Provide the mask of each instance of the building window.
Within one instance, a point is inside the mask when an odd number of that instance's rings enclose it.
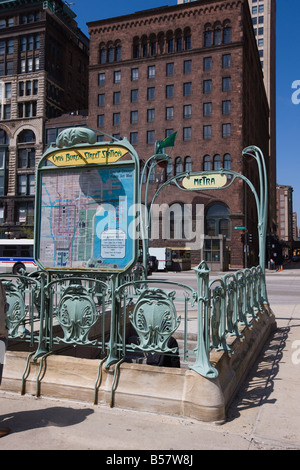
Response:
[[[231,101],[229,100],[224,100],[222,103],[222,114],[225,115],[230,114],[231,110]]]
[[[187,156],[189,157],[186,157],[184,163],[185,161],[184,167],[185,171],[190,172],[192,171],[192,161],[191,157]]]
[[[155,78],[155,66],[148,66],[148,79]]]
[[[203,126],[203,139],[211,139],[212,135],[212,126],[210,125],[205,125],[207,126]]]
[[[105,84],[105,73],[99,73],[98,76],[98,85],[100,86],[104,86]]]
[[[11,83],[5,83],[5,98],[6,98],[10,99],[11,97]]]
[[[204,46],[207,47],[211,47],[212,45],[212,31],[208,30],[209,31],[205,31],[204,36]]]
[[[34,195],[35,193],[35,175],[33,174],[29,175],[26,174],[22,175],[18,175],[18,177],[17,190],[19,195]]]
[[[100,114],[102,115],[98,115],[97,118],[97,127],[104,127],[104,114]]]
[[[166,66],[166,76],[173,76],[174,74],[174,63],[167,63]]]
[[[191,82],[187,82],[183,84],[183,95],[186,96],[190,96],[192,93],[192,84]]]
[[[19,223],[33,224],[34,218],[34,206],[33,202],[29,202],[27,203],[21,202],[23,203],[18,203],[16,207],[16,221]]]
[[[4,106],[3,119],[7,120],[11,118],[11,105],[9,104],[7,104],[5,105]]]
[[[181,157],[177,157],[175,160],[175,175],[177,175],[181,173],[182,173],[182,161]]]
[[[228,208],[225,204],[219,203],[214,203],[207,209],[205,219],[205,234],[211,236],[225,235],[228,239],[230,235],[229,230],[229,216],[230,216]]]
[[[26,118],[35,117],[37,113],[37,105],[36,101],[32,102],[26,101],[28,102],[22,103],[18,103],[18,117],[21,118]]]
[[[122,61],[121,60],[122,50],[121,46],[116,46],[115,53],[115,58],[116,62]]]
[[[212,89],[212,80],[204,80],[203,83],[203,92],[204,94],[211,93]]]
[[[231,89],[231,78],[229,77],[223,77],[222,80],[222,91],[230,91]]]
[[[231,155],[229,154],[225,154],[224,157],[223,161],[223,165],[224,169],[226,169],[230,170],[231,168]]]
[[[147,100],[154,100],[155,98],[155,87],[149,87],[147,90]]]
[[[154,140],[155,134],[154,130],[149,130],[151,131],[147,131],[147,144],[154,144]]]
[[[231,66],[231,54],[224,54],[222,57],[222,68],[230,68]]]
[[[203,69],[204,71],[208,71],[212,70],[212,57],[205,57],[203,60]]]
[[[231,133],[231,124],[222,124],[222,137],[227,138],[225,137],[230,137]]]
[[[213,157],[213,170],[220,170],[221,166],[221,158],[219,154],[218,154]]]
[[[99,94],[98,97],[98,106],[105,106],[105,94]]]
[[[113,125],[115,126],[120,125],[120,113],[114,113],[113,116]]]
[[[214,31],[214,44],[215,46],[220,45],[221,45],[221,38],[222,34],[221,29],[217,29],[215,30]]]
[[[228,44],[231,43],[231,27],[226,27],[225,29],[224,27],[223,36],[223,42],[224,44]]]
[[[147,122],[153,122],[155,118],[155,109],[148,109],[147,112]]]
[[[166,120],[173,120],[174,116],[174,107],[167,107],[166,110]]]
[[[120,99],[121,93],[119,92],[114,92],[113,95],[113,104],[117,105],[120,104]]]
[[[192,72],[192,60],[188,60],[184,61],[184,74],[188,74]]]
[[[131,69],[131,80],[133,81],[137,81],[139,77],[139,70],[138,68],[135,68]]]
[[[138,143],[138,132],[131,132],[130,135],[130,143],[133,145],[137,145]]]
[[[191,140],[192,136],[191,135],[192,128],[190,127],[184,127],[183,130],[183,139],[184,141],[188,141]]]
[[[114,74],[114,83],[117,84],[121,82],[121,71],[115,71]]]
[[[209,155],[205,155],[203,159],[203,170],[206,171],[210,171],[211,169],[211,159]]]
[[[133,89],[135,90],[131,90],[131,102],[138,102],[138,89]]]
[[[192,105],[184,105],[183,110],[183,117],[186,118],[191,118],[192,114]]]
[[[203,103],[203,116],[211,116],[212,112],[212,103],[210,102],[206,102],[208,103]]]
[[[22,148],[18,150],[18,168],[24,169],[27,168],[34,168],[35,166],[35,149],[33,148]]]
[[[138,123],[138,111],[131,111],[130,116],[130,122],[131,124],[135,124]]]
[[[166,88],[166,98],[173,98],[174,94],[174,85],[167,85]]]

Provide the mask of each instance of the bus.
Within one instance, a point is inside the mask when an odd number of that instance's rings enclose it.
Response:
[[[28,273],[37,270],[37,266],[33,257],[34,239],[0,239],[0,272],[5,273],[21,274],[23,269]]]

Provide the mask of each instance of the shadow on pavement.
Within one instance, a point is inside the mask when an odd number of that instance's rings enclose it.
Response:
[[[84,409],[77,409],[61,407],[52,407],[44,409],[15,412],[0,416],[0,427],[10,427],[14,433],[51,426],[59,427],[63,427],[75,425],[85,420],[89,415],[95,412],[91,408]]]
[[[269,340],[265,345],[258,359],[254,365],[230,407],[227,414],[227,421],[231,421],[237,418],[243,410],[260,406],[266,403],[275,403],[276,399],[269,399],[270,395],[273,391],[275,378],[278,373],[281,360],[290,329],[288,326],[283,328],[278,328],[272,335]]]

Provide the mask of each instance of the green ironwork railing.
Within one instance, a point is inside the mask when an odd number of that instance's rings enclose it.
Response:
[[[128,274],[117,280],[113,276],[96,279],[83,273],[75,276],[54,273],[46,275],[42,272],[33,279],[29,276],[1,275],[9,306],[7,317],[10,340],[25,342],[36,349],[33,355],[34,359],[56,352],[61,354],[66,346],[95,348],[99,358],[106,358],[105,364],[107,368],[121,361],[147,362],[154,355],[179,358],[182,366],[187,367],[210,379],[218,376],[217,370],[210,364],[210,352],[214,349],[232,352],[227,340],[234,335],[241,338],[240,327],[245,326],[251,328],[251,319],[257,317],[263,310],[267,300],[264,296],[265,288],[265,275],[259,266],[226,274],[218,279],[210,280],[207,264],[203,261],[194,269],[197,281],[196,290],[183,283],[136,278],[136,275]],[[112,317],[115,321],[115,328],[111,328]],[[191,335],[195,344],[189,345]]]

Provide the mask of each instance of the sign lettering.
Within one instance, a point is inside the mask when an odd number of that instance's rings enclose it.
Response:
[[[62,150],[56,151],[49,155],[47,158],[50,162],[59,167],[73,165],[101,164],[109,163],[113,163],[117,161],[127,153],[128,153],[128,149],[120,146],[103,146],[101,147],[76,148],[72,151],[68,150]]]
[[[182,186],[186,189],[196,190],[199,189],[204,189],[219,188],[225,186],[227,183],[227,176],[219,173],[211,174],[206,174],[198,173],[200,174],[195,174],[184,178],[182,182]]]

